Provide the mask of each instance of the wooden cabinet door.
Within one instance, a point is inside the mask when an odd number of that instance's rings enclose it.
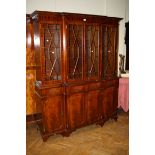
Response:
[[[85,109],[84,98],[84,94],[82,93],[75,93],[77,94],[73,94],[67,97],[67,110],[68,124],[67,126],[71,129],[75,129],[84,125],[86,121],[85,120]]]
[[[117,88],[113,86],[114,87],[109,87],[104,90],[103,89],[103,93],[102,91],[100,98],[101,96],[101,113],[102,117],[107,118],[111,117],[113,113],[117,110],[118,100],[118,93],[117,95],[118,91]]]
[[[59,82],[62,80],[62,26],[61,22],[53,23],[45,23],[41,24],[41,46],[42,46],[41,50],[43,54],[42,59],[42,71],[43,80],[54,83]]]
[[[97,121],[99,118],[99,91],[97,90],[93,91],[89,91],[86,95],[86,101],[87,105],[86,109],[87,117],[87,123],[90,124],[96,122],[97,122]]]
[[[88,80],[94,79],[98,79],[99,77],[99,49],[100,51],[99,47],[100,39],[99,41],[100,35],[100,28],[98,24],[95,24],[91,23],[93,24],[89,23],[91,24],[86,24],[85,27],[85,65],[86,75],[86,79],[90,79]]]
[[[103,26],[102,29],[102,60],[103,64],[102,62],[103,67],[102,65],[103,70],[102,74],[102,78],[107,79],[113,78],[117,76],[117,44],[118,28],[115,26]]]
[[[49,96],[43,103],[43,119],[45,127],[45,131],[47,132],[51,132],[51,133],[53,132],[60,131],[64,129],[64,109],[63,96],[59,95],[61,96]]]
[[[68,59],[67,64],[67,78],[69,81],[82,80],[83,76],[83,27],[82,23],[73,23],[69,22],[67,26],[67,59]]]

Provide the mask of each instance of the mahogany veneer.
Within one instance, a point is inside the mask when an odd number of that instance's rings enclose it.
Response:
[[[44,142],[51,135],[59,133],[65,136],[69,136],[70,133],[78,128],[94,123],[102,125],[110,118],[117,120],[118,88],[117,65],[118,26],[121,19],[117,18],[102,16],[80,14],[37,11],[31,14],[34,31],[34,46],[36,61],[36,82],[35,86],[37,106],[40,109],[41,119],[38,123]]]

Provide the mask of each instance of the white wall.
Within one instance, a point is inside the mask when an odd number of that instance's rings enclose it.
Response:
[[[51,11],[55,10],[55,0],[26,0],[26,13],[30,14],[31,13],[36,10],[45,11]]]
[[[59,11],[80,13],[91,14],[96,14],[101,15],[105,14],[105,1],[107,0],[56,0],[56,10]]]
[[[49,11],[64,12],[82,13],[91,14],[95,14],[102,15],[106,14],[106,0],[26,0],[26,11],[27,13],[31,13],[35,10]]]
[[[47,11],[65,12],[80,13],[91,14],[100,15],[104,15],[114,17],[120,17],[124,19],[120,22],[119,31],[119,45],[118,49],[119,53],[124,54],[124,56],[126,51],[125,40],[125,21],[126,23],[129,19],[129,0],[26,0],[26,13],[31,13],[36,10]]]

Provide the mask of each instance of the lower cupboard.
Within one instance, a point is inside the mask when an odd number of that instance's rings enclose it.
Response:
[[[41,120],[37,122],[44,142],[47,140],[49,136],[60,133],[64,136],[68,136],[74,131],[79,128],[95,123],[103,126],[105,122],[110,118],[117,120],[118,88],[118,79],[115,80],[110,80],[101,82],[77,83],[70,83],[66,85],[62,85],[60,84],[53,87],[43,87],[40,85],[36,85],[36,93],[37,105],[41,107],[40,116],[41,116]]]

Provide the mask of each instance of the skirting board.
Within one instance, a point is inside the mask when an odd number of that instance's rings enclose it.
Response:
[[[41,119],[41,114],[39,113],[34,114],[26,115],[26,123],[27,125],[36,123],[36,121],[40,121]]]

